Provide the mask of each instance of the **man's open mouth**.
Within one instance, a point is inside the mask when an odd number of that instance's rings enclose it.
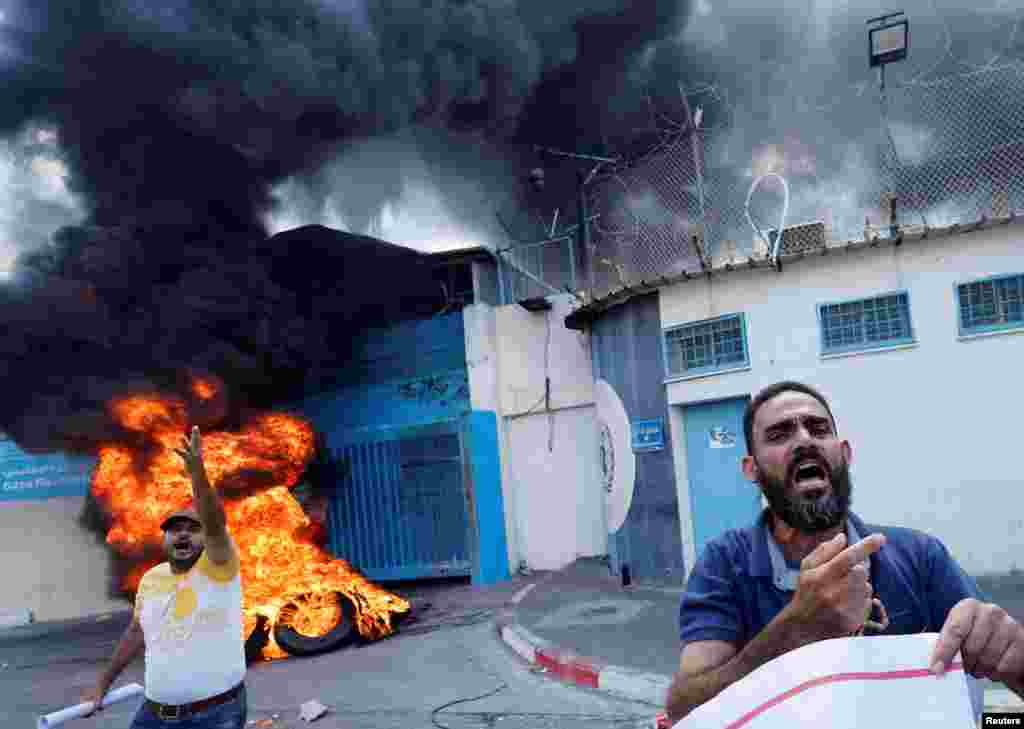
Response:
[[[814,499],[821,497],[826,493],[830,486],[827,470],[822,462],[817,460],[805,460],[798,464],[793,473],[792,482],[801,495]]]

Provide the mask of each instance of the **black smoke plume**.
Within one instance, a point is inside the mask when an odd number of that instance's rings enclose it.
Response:
[[[839,211],[872,170],[879,116],[867,61],[865,19],[891,9],[877,3],[791,2],[775,5],[739,0],[586,0],[570,3],[491,0],[307,0],[228,3],[217,0],[25,0],[5,7],[0,22],[0,132],[23,167],[35,158],[67,171],[66,187],[77,202],[76,220],[39,245],[41,225],[67,223],[68,209],[24,189],[22,213],[8,217],[6,247],[22,253],[0,295],[0,365],[5,385],[0,425],[28,450],[89,450],[112,434],[105,403],[132,388],[175,391],[189,366],[214,372],[247,404],[268,404],[292,397],[313,374],[343,368],[350,333],[368,324],[368,311],[406,315],[435,311],[431,283],[417,289],[417,253],[378,248],[368,239],[314,228],[268,237],[268,221],[289,212],[300,223],[321,223],[335,215],[350,231],[371,231],[384,210],[408,204],[410,157],[421,161],[415,185],[432,190],[460,225],[471,231],[493,231],[493,210],[520,194],[520,180],[539,160],[531,149],[537,144],[580,152],[628,155],[657,141],[664,117],[680,121],[682,92],[704,107],[708,163],[734,184],[743,185],[759,147],[782,144],[808,163],[788,169],[797,199],[794,219],[829,205]],[[1020,7],[1006,2],[966,10],[952,0],[913,0],[903,5],[913,25],[911,58],[892,79],[935,76],[1021,57]],[[848,115],[819,114],[838,94],[854,100]],[[438,229],[437,248],[465,243],[455,230]],[[896,127],[897,145],[913,144],[913,124]],[[400,277],[373,257],[393,255]]]

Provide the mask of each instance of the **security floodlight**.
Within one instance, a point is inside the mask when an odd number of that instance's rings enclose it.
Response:
[[[871,67],[883,66],[893,62],[903,60],[907,57],[909,46],[909,23],[902,11],[868,20],[867,24],[874,27],[869,27],[869,61]]]

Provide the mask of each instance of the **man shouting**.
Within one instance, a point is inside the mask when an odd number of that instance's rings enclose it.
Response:
[[[226,528],[226,518],[221,500],[209,483],[203,461],[200,429],[194,428],[177,453],[182,459],[191,478],[195,509],[185,509],[169,515],[162,524],[167,561],[149,570],[140,581],[132,622],[118,646],[108,669],[100,676],[96,688],[84,699],[98,706],[116,677],[145,648],[145,699],[131,725],[132,729],[192,729],[245,727],[247,711],[244,678],[246,670],[242,630],[242,598],[238,554]]]
[[[851,512],[850,443],[839,438],[832,413],[824,397],[810,386],[786,381],[762,390],[751,402],[743,419],[748,453],[741,464],[746,477],[759,485],[769,505],[753,527],[731,530],[707,544],[692,572],[680,607],[681,659],[665,704],[670,724],[675,722],[763,664],[798,647],[821,640],[867,633],[904,634],[939,632],[933,655],[920,657],[936,674],[946,671],[958,650],[962,654],[964,669],[975,677],[1001,681],[1024,698],[1024,628],[998,606],[983,602],[976,584],[965,574],[938,539],[912,529],[868,525]]]

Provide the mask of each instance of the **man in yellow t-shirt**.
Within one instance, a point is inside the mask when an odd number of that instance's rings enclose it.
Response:
[[[246,670],[242,630],[242,596],[238,554],[226,528],[223,505],[208,480],[203,463],[201,437],[197,427],[178,452],[191,476],[195,508],[172,512],[162,523],[167,561],[149,570],[140,581],[132,622],[118,646],[108,669],[100,676],[96,688],[85,699],[98,705],[115,679],[144,646],[145,650],[145,699],[131,725],[132,729],[241,729],[246,725],[247,707],[244,680]]]

